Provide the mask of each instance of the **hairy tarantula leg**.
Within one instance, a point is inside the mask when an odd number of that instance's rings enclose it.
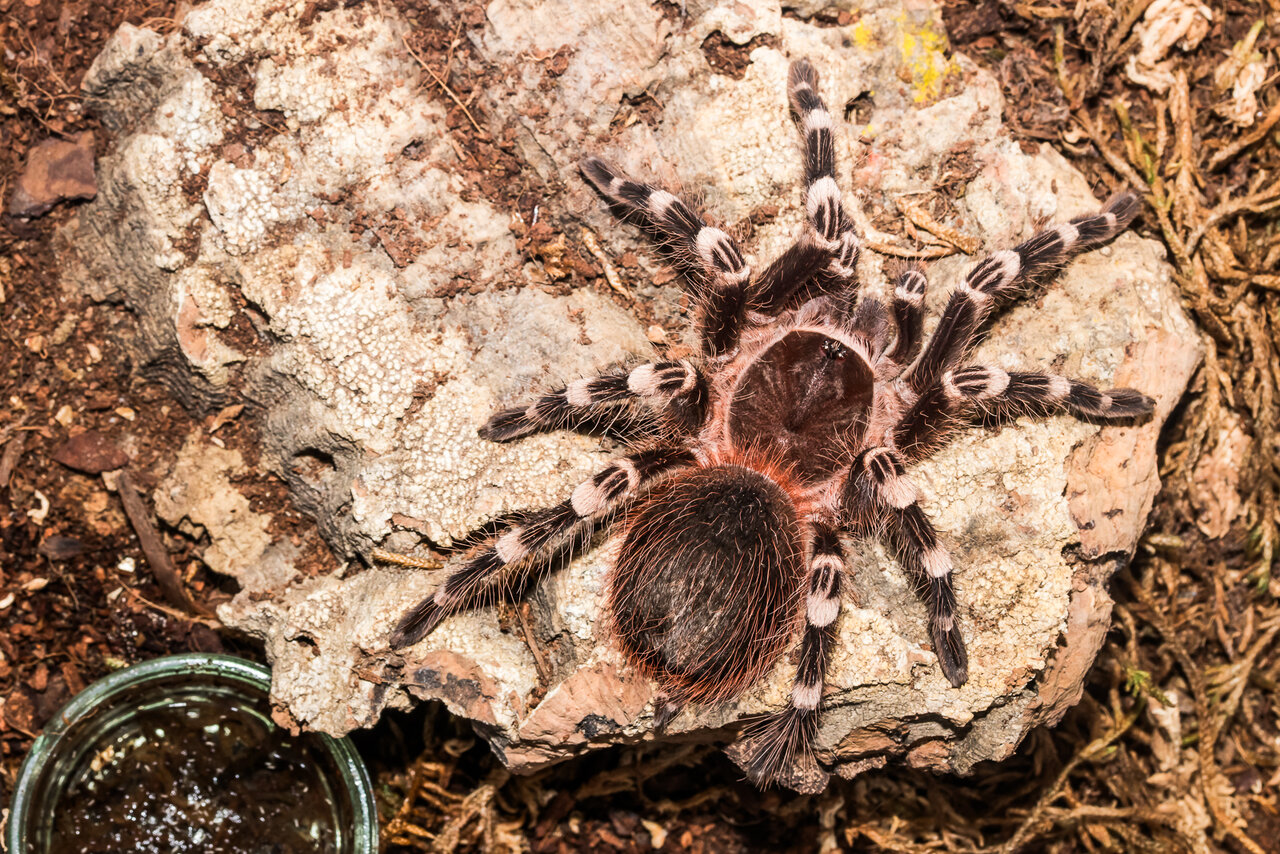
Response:
[[[849,226],[849,219],[841,208],[840,191],[835,179],[835,156],[832,118],[818,91],[818,73],[808,61],[803,59],[791,64],[788,77],[788,95],[800,131],[804,138],[804,161],[806,200],[806,211],[809,222],[817,236],[829,244],[836,244]]]
[[[827,247],[817,241],[807,227],[803,234],[764,270],[751,285],[752,296],[751,305],[752,309],[768,316],[776,315],[786,307],[788,301],[796,291],[816,276],[828,265],[831,256]]]
[[[885,536],[898,555],[900,562],[912,577],[928,610],[928,631],[943,674],[954,687],[961,687],[968,679],[967,651],[957,623],[955,593],[951,575],[952,565],[949,553],[939,542],[936,532],[918,504],[914,502],[903,508],[892,508],[886,515]]]
[[[956,425],[954,415],[971,410],[1001,418],[1015,418],[1022,415],[1043,416],[1065,413],[1092,423],[1130,422],[1151,415],[1155,402],[1149,397],[1131,388],[1099,389],[1085,382],[1055,375],[1035,372],[1006,372],[996,367],[969,366],[944,373],[939,383],[916,402],[895,431],[896,445],[910,458],[922,458],[938,448]]]
[[[617,370],[578,380],[544,395],[525,406],[506,409],[494,414],[479,430],[480,436],[491,441],[508,441],[540,432],[587,427],[618,421],[625,434],[630,427],[639,435],[652,434],[656,425],[642,415],[628,412],[626,406],[636,400],[651,404],[677,433],[691,432],[701,426],[706,414],[709,397],[706,379],[694,364],[684,360],[646,363],[629,370]]]
[[[850,471],[845,493],[849,513],[861,531],[873,526],[881,528],[884,541],[896,554],[900,563],[913,582],[928,611],[928,631],[942,671],[952,686],[959,687],[967,681],[967,652],[957,624],[951,558],[918,503],[916,489],[906,474],[902,460],[891,450],[881,447],[866,450],[857,457]]]
[[[972,344],[975,333],[994,308],[1009,301],[1030,280],[1060,267],[1073,256],[1113,238],[1124,230],[1137,214],[1140,204],[1133,193],[1121,193],[1111,198],[1100,213],[1077,218],[1039,233],[1013,249],[995,252],[975,266],[968,274],[963,285],[953,290],[932,338],[906,377],[911,387],[918,394],[932,386],[943,373],[958,366]]]
[[[1150,415],[1154,408],[1154,400],[1138,391],[1128,388],[1099,389],[1091,384],[1061,376],[1036,372],[1006,372],[995,367],[970,366],[943,375],[942,385],[944,395],[955,404],[971,403],[992,413],[1014,417],[1021,415],[1048,415],[1065,412],[1083,420],[1096,420],[1105,422],[1126,421]]]
[[[701,304],[700,330],[704,349],[711,354],[721,353],[735,345],[740,331],[746,304],[746,288],[751,272],[736,241],[722,229],[708,225],[679,198],[664,190],[628,179],[599,157],[589,157],[580,164],[583,174],[599,192],[612,202],[638,214],[663,243],[667,244],[686,265],[700,273],[706,280],[692,294]]]
[[[771,782],[796,758],[811,755],[830,653],[836,638],[836,622],[841,606],[841,584],[844,567],[844,554],[835,530],[822,526],[815,528],[807,585],[805,626],[800,645],[798,666],[787,709],[769,717],[751,734],[755,743],[747,765],[748,776],[759,786]]]
[[[828,251],[828,264],[818,275],[823,291],[837,293],[846,299],[850,310],[857,291],[856,265],[861,246],[853,230],[852,221],[843,209],[838,185],[835,179],[835,154],[833,120],[819,93],[817,72],[806,58],[792,64],[788,77],[788,93],[805,145],[806,212],[814,232]]]
[[[892,309],[897,329],[897,337],[887,357],[900,365],[908,364],[919,354],[922,344],[924,298],[928,282],[920,270],[912,268],[904,271],[897,278],[892,305]]]
[[[835,178],[834,131],[832,119],[818,91],[818,74],[807,59],[791,64],[788,80],[788,94],[798,127],[804,139],[805,200],[808,226],[800,238],[766,269],[752,285],[753,307],[766,314],[775,314],[784,308],[788,299],[816,275],[823,291],[839,293],[851,303],[857,295],[856,264],[860,247],[850,219],[842,208],[840,191]]]
[[[448,616],[474,604],[488,588],[491,581],[506,568],[530,560],[549,557],[592,529],[596,521],[606,516],[655,478],[694,461],[693,453],[682,448],[665,446],[617,458],[595,475],[577,486],[569,499],[554,506],[530,513],[525,519],[501,533],[491,544],[448,577],[433,595],[408,612],[396,627],[390,639],[392,650],[412,645],[432,631]]]

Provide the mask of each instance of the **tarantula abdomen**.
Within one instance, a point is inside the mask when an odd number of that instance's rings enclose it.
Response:
[[[795,505],[779,484],[755,470],[735,465],[720,465],[688,471],[655,486],[627,516],[623,541],[609,582],[608,605],[612,628],[624,653],[641,667],[676,702],[728,699],[754,683],[785,649],[799,617],[796,595],[806,570]]]

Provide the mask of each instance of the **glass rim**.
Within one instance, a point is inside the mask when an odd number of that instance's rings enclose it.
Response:
[[[60,708],[47,722],[25,757],[14,785],[5,836],[6,847],[10,854],[25,854],[25,830],[30,822],[32,783],[54,758],[69,729],[95,711],[99,706],[132,687],[165,677],[187,676],[197,681],[204,676],[222,677],[258,690],[269,697],[272,671],[264,665],[240,657],[215,653],[183,653],[151,659],[127,666],[93,682]],[[375,854],[378,849],[379,826],[372,782],[365,764],[349,740],[314,732],[334,760],[338,773],[350,796],[353,815],[354,854]]]

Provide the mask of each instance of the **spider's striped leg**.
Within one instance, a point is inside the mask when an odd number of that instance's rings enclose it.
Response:
[[[805,626],[799,649],[799,660],[788,707],[764,720],[751,734],[752,749],[745,766],[749,776],[760,786],[771,782],[796,759],[810,755],[818,721],[827,665],[836,637],[836,622],[841,606],[841,583],[844,566],[844,555],[836,530],[823,526],[815,526],[806,590]]]
[[[818,73],[806,59],[791,64],[788,81],[788,95],[799,130],[804,140],[804,176],[807,225],[802,236],[752,283],[753,307],[766,314],[775,314],[784,308],[791,297],[816,275],[821,292],[839,294],[852,306],[857,294],[856,264],[860,247],[849,217],[842,208],[840,190],[835,179],[834,130],[831,116],[818,92]]]
[[[529,561],[548,558],[590,534],[596,522],[607,516],[656,478],[694,462],[693,454],[681,448],[667,445],[617,458],[595,475],[577,486],[569,499],[551,507],[529,513],[519,522],[498,535],[494,541],[447,578],[434,594],[407,613],[398,624],[390,639],[391,648],[397,649],[412,645],[432,631],[449,615],[476,606],[491,589],[491,584],[506,568]]]
[[[877,528],[914,584],[928,611],[928,631],[943,674],[957,688],[967,681],[967,652],[957,624],[951,558],[918,503],[916,489],[907,476],[901,459],[894,451],[881,447],[866,450],[858,456],[851,468],[845,491],[846,506],[854,529],[861,533]]]
[[[844,313],[848,314],[852,312],[857,302],[860,284],[857,278],[856,266],[860,251],[860,243],[852,227],[852,223],[841,209],[842,222],[840,235],[834,245],[830,247],[830,258],[825,268],[819,271],[816,279],[819,292],[833,295],[839,298]]]
[[[788,80],[788,95],[799,129],[804,138],[804,162],[806,215],[815,237],[828,249],[830,261],[827,272],[843,286],[856,288],[854,268],[860,246],[853,233],[851,220],[842,208],[840,190],[835,178],[834,128],[832,118],[818,91],[818,74],[808,60],[803,59],[791,64]]]
[[[797,240],[763,271],[751,284],[751,309],[770,316],[780,313],[802,291],[814,292],[806,287],[811,281],[817,281],[817,292],[833,294],[841,298],[846,311],[851,310],[856,300],[859,284],[855,274],[860,245],[850,224],[844,224],[838,240],[831,242],[824,241],[808,225]]]
[[[993,253],[970,270],[963,284],[952,292],[934,334],[906,377],[915,393],[922,393],[935,384],[942,374],[957,367],[968,352],[977,331],[992,310],[1012,299],[1031,281],[1060,268],[1072,257],[1111,239],[1123,231],[1138,213],[1138,198],[1130,193],[1123,193],[1112,197],[1100,213],[1077,218],[1039,233],[1012,249]]]
[[[785,308],[792,295],[815,277],[829,263],[830,253],[826,246],[818,242],[807,225],[800,237],[761,272],[751,284],[751,308],[768,316],[775,315]]]
[[[1044,416],[1066,413],[1092,423],[1127,423],[1150,415],[1154,407],[1153,399],[1133,389],[1121,388],[1101,390],[1085,382],[1055,375],[1035,372],[1007,372],[995,367],[969,366],[944,373],[939,382],[917,401],[895,429],[895,442],[909,459],[923,458],[939,448],[959,421],[956,416],[971,413],[1009,420],[1023,415]]]
[[[700,427],[706,415],[709,398],[707,381],[697,367],[686,359],[642,364],[629,370],[621,369],[578,380],[544,395],[525,406],[506,409],[494,414],[479,430],[480,437],[493,441],[508,441],[536,433],[565,429],[593,428],[602,425],[616,425],[624,435],[651,435],[659,430],[660,422],[675,434],[688,434]],[[644,403],[654,411],[637,413],[629,407],[636,402]]]
[[[904,271],[897,278],[892,305],[892,310],[897,329],[897,337],[887,356],[899,365],[909,364],[919,353],[922,345],[923,309],[927,280],[920,270],[912,268]]]
[[[580,165],[583,174],[599,192],[612,202],[638,215],[668,249],[702,280],[692,294],[700,305],[700,331],[704,350],[712,354],[724,352],[736,344],[742,323],[746,304],[746,288],[751,272],[736,241],[720,228],[708,225],[680,199],[667,191],[629,179],[598,157],[589,157]]]

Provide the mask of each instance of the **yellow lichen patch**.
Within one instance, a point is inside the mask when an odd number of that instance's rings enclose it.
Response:
[[[949,44],[944,33],[936,27],[932,17],[917,21],[904,14],[896,20],[900,38],[900,49],[903,65],[903,79],[911,83],[914,93],[914,101],[921,104],[934,101],[942,96],[949,81],[960,74],[959,64],[947,56]]]
[[[869,49],[875,46],[876,41],[873,33],[871,29],[864,20],[860,20],[851,26],[851,34],[854,44],[860,49]]]

